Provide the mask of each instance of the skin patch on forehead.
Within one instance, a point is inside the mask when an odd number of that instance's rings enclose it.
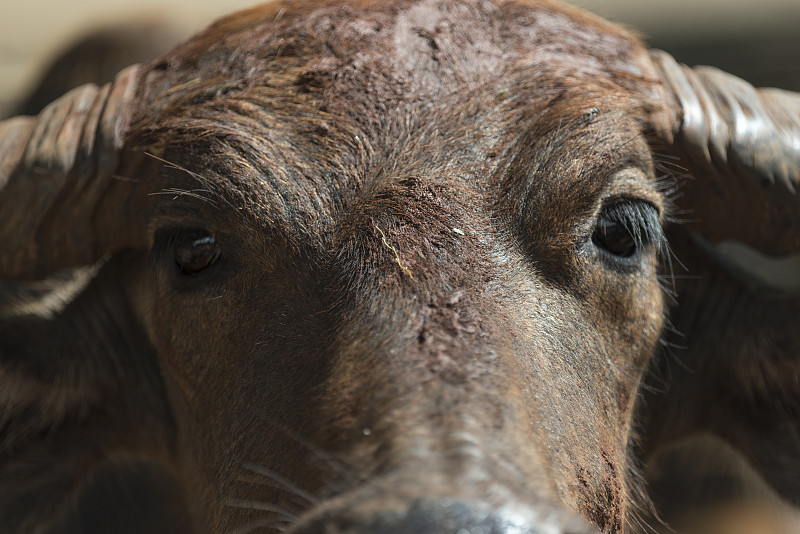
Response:
[[[556,65],[564,72],[629,80],[642,77],[634,65],[643,48],[639,40],[587,14],[545,1],[499,3],[476,1],[462,3],[431,1],[408,6],[401,2],[363,6],[356,1],[344,6],[310,3],[295,5],[272,4],[232,15],[151,64],[140,98],[149,102],[146,115],[181,108],[184,102],[194,106],[218,97],[259,87],[322,89],[324,108],[337,98],[351,103],[364,93],[385,113],[396,103],[420,102],[457,89],[465,83],[481,84],[509,69],[527,65],[534,72],[543,65]]]

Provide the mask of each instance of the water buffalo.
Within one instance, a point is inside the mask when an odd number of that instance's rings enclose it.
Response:
[[[645,486],[641,465],[675,440],[706,432],[730,444],[781,498],[798,505],[800,300],[793,286],[764,291],[763,283],[726,259],[714,243],[733,239],[780,257],[800,250],[800,97],[780,90],[760,90],[715,69],[688,69],[623,30],[581,11],[544,0],[428,0],[389,2],[285,0],[233,14],[149,64],[127,67],[110,85],[78,87],[34,116],[0,122],[0,385],[0,532],[226,532],[285,531],[294,534],[534,534],[645,533],[660,520]]]

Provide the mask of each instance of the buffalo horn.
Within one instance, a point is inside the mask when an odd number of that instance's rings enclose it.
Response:
[[[116,179],[121,157],[120,151],[131,116],[131,102],[135,95],[141,71],[140,67],[132,66],[122,71],[113,83],[100,87],[90,84],[74,89],[45,108],[38,117],[19,117],[0,122],[0,243],[0,278],[23,279],[39,278],[63,267],[91,264],[115,247],[126,245],[125,212],[133,187],[130,181]]]
[[[679,158],[677,163],[687,171],[688,176],[677,204],[687,212],[680,214],[711,241],[733,239],[744,242],[767,254],[782,255],[800,251],[800,125],[800,94],[776,89],[757,89],[741,79],[711,67],[690,68],[679,64],[669,55],[655,50],[652,55],[658,75],[678,110],[669,134],[672,138],[668,151]]]

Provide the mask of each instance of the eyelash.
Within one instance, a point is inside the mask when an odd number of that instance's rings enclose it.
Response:
[[[613,261],[625,263],[635,261],[645,249],[653,246],[658,254],[666,247],[666,240],[661,226],[658,212],[655,207],[647,202],[638,200],[620,200],[603,208],[598,217],[591,238],[592,243]]]

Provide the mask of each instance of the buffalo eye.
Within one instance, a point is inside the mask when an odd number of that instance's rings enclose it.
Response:
[[[603,208],[597,219],[592,236],[592,241],[595,246],[607,253],[613,258],[621,260],[634,258],[643,250],[652,245],[660,247],[663,241],[663,236],[658,213],[655,207],[645,201],[629,200],[622,200]]]
[[[635,254],[637,250],[637,244],[629,228],[619,221],[614,221],[606,219],[600,219],[597,224],[592,238],[594,243],[613,255],[621,257],[629,257]]]
[[[208,233],[197,231],[192,231],[174,237],[174,248],[175,260],[181,272],[189,275],[198,273],[215,263],[221,257],[221,250],[214,237]]]

